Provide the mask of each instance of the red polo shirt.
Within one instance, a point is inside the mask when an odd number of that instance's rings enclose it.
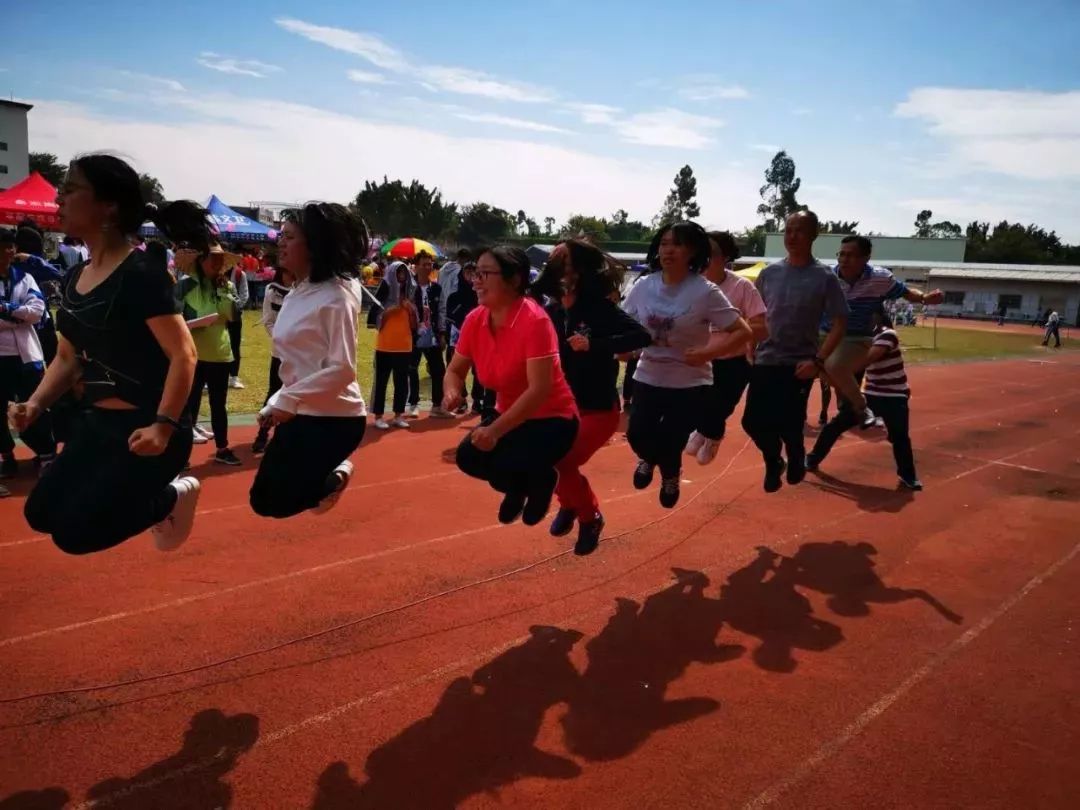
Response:
[[[504,414],[526,390],[528,385],[526,363],[531,359],[554,357],[553,384],[547,399],[530,418],[577,417],[576,404],[561,367],[557,337],[549,316],[539,304],[530,298],[524,297],[512,306],[503,327],[492,331],[489,309],[480,305],[465,318],[455,351],[471,360],[483,385],[497,392],[496,409]]]

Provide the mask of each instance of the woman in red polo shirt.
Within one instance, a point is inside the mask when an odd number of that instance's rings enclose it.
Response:
[[[530,277],[530,262],[522,249],[496,246],[483,252],[478,258],[474,286],[479,305],[464,320],[453,359],[444,379],[444,407],[452,411],[460,405],[464,375],[472,365],[484,386],[496,392],[496,419],[473,430],[457,448],[457,465],[466,474],[486,481],[504,496],[499,512],[500,522],[511,523],[520,516],[526,525],[537,525],[547,515],[558,478],[554,467],[572,448],[578,429],[578,412],[560,364],[558,339],[551,321],[541,305],[524,295]]]

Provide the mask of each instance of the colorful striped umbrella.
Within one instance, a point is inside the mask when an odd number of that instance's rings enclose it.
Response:
[[[442,251],[435,245],[425,240],[413,237],[406,237],[389,241],[382,245],[379,250],[380,255],[391,258],[402,259],[412,259],[418,252],[425,252],[434,257],[443,256]]]

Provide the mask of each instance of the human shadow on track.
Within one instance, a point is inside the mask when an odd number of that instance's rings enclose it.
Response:
[[[367,781],[360,785],[344,762],[333,762],[319,777],[313,808],[317,810],[343,810],[347,808],[423,808],[427,810],[449,810],[476,793],[494,793],[498,788],[523,778],[570,779],[580,775],[580,767],[571,760],[535,747],[545,713],[554,705],[568,701],[579,677],[568,655],[582,636],[580,632],[545,626],[533,626],[528,640],[510,649],[476,670],[471,678],[462,676],[450,683],[430,716],[418,721],[370,754],[365,765]]]
[[[758,547],[758,556],[749,564],[731,574],[720,588],[719,617],[735,630],[759,639],[760,643],[752,653],[753,661],[762,669],[779,673],[792,673],[797,667],[794,649],[823,652],[840,643],[844,639],[840,627],[815,616],[810,601],[796,590],[796,569],[783,563],[787,559],[765,547]]]
[[[616,610],[602,631],[585,645],[589,661],[562,720],[569,752],[595,762],[623,757],[640,747],[653,733],[716,711],[721,704],[708,696],[666,700],[668,686],[682,677],[690,663],[716,664],[738,658],[746,651],[744,646],[720,644],[715,640],[723,622],[721,601],[704,595],[710,581],[703,572],[672,569],[677,582],[647,598],[643,604],[624,598],[616,599]]]
[[[70,798],[68,792],[61,788],[48,788],[50,789],[23,791],[9,796],[0,800],[0,810],[63,810]]]
[[[878,551],[872,544],[864,542],[852,544],[843,541],[804,543],[794,555],[783,559],[780,576],[793,584],[826,594],[828,608],[837,615],[848,617],[862,617],[870,614],[870,604],[893,604],[914,599],[924,602],[949,622],[959,624],[963,619],[925,590],[887,586],[874,569],[876,564],[872,558]]]
[[[232,787],[223,779],[237,764],[240,756],[254,745],[259,735],[259,719],[251,714],[227,715],[219,709],[208,709],[193,715],[178,752],[144,769],[133,776],[107,779],[90,788],[86,798],[97,806],[127,810],[181,810],[187,808],[228,808],[233,803]]]
[[[836,495],[855,502],[860,511],[896,513],[914,502],[914,492],[904,488],[888,488],[856,483],[840,479],[819,470],[811,473],[806,480],[811,486],[826,493]]]

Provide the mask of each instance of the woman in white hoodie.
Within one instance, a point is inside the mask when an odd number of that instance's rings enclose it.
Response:
[[[263,516],[285,518],[310,509],[323,513],[333,507],[352,476],[353,466],[347,459],[362,441],[367,414],[355,373],[357,326],[361,300],[358,264],[367,253],[369,238],[365,222],[339,203],[309,203],[302,208],[286,212],[278,243],[278,264],[290,272],[296,283],[282,304],[273,331],[273,356],[280,358],[281,386],[260,413],[260,423],[276,426],[250,491],[252,510]]]

